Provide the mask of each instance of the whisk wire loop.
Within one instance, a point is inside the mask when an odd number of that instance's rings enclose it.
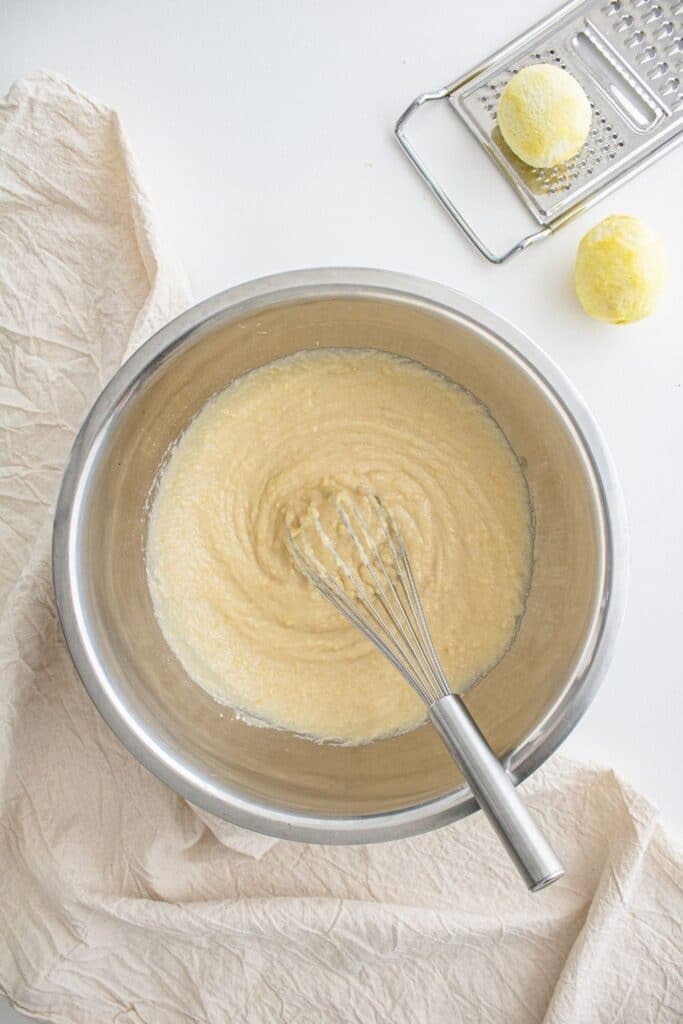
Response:
[[[406,644],[405,632],[394,616],[381,584],[347,518],[342,520],[361,557],[361,561],[372,577],[376,601],[372,600],[373,592],[340,555],[321,522],[317,509],[311,508],[310,513],[310,529],[302,529],[295,536],[289,530],[288,541],[296,566],[333,605],[389,660],[426,703],[430,703],[430,682],[424,666]],[[313,546],[312,541],[318,541],[330,556],[337,571],[336,576],[327,568]],[[348,595],[341,582],[346,581],[350,587],[353,598]],[[359,609],[365,612],[365,618]]]
[[[357,558],[349,560],[343,557],[322,523],[318,508],[310,507],[305,524],[295,534],[289,529],[288,542],[296,565],[317,588],[394,666],[414,688],[425,703],[430,705],[451,692],[438,659],[400,532],[397,525],[376,496],[365,496],[364,500],[372,516],[371,524],[355,502],[345,495],[333,495],[330,501]],[[385,544],[390,558],[384,556],[380,548]],[[326,555],[331,563],[331,569],[323,560]],[[364,570],[367,581],[360,575]]]
[[[429,655],[429,646],[420,630],[420,624],[413,598],[400,569],[406,567],[399,564],[393,533],[399,538],[398,528],[389,519],[379,499],[373,496],[365,498],[375,513],[381,526],[384,538],[390,549],[396,582],[380,552],[378,545],[355,503],[350,505],[350,512],[357,521],[372,558],[368,557],[339,498],[335,498],[335,505],[371,577],[376,597],[394,629],[398,632],[403,645],[401,649],[406,661],[419,667],[420,678],[425,688],[424,700],[430,704],[444,694],[431,695],[435,687],[435,679]],[[383,586],[373,566],[378,566],[384,581]],[[419,607],[419,600],[413,580],[413,591]],[[426,631],[426,623],[422,614],[422,623]]]

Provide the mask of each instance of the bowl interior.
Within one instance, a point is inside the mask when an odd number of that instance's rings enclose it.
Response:
[[[257,310],[235,307],[203,323],[155,359],[122,397],[95,441],[83,477],[72,586],[77,586],[79,610],[99,666],[125,715],[157,750],[171,754],[189,777],[196,773],[208,779],[214,790],[294,814],[337,817],[388,813],[434,799],[462,785],[462,780],[431,727],[359,748],[317,744],[274,729],[250,727],[192,683],[166,645],[155,620],[145,578],[144,553],[150,493],[164,454],[206,400],[238,375],[281,356],[319,346],[372,347],[412,357],[469,388],[489,407],[521,460],[528,479],[536,525],[534,572],[526,614],[515,642],[500,664],[466,695],[472,711],[498,755],[507,755],[526,741],[589,663],[596,644],[605,573],[602,507],[588,456],[564,409],[538,374],[505,342],[453,310],[387,293],[356,297],[329,295],[304,301],[286,294]]]

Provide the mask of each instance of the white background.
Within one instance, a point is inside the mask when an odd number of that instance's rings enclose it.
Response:
[[[461,290],[518,324],[562,367],[591,406],[613,452],[625,491],[631,527],[632,569],[629,604],[614,663],[591,709],[562,749],[567,753],[611,765],[658,803],[671,827],[683,835],[681,772],[683,591],[683,364],[682,147],[558,234],[501,268],[488,265],[466,242],[426,191],[392,139],[392,121],[418,92],[445,84],[548,12],[553,0],[469,2],[424,0],[267,0],[0,0],[0,92],[21,75],[40,68],[55,71],[119,112],[168,243],[182,256],[197,300],[246,279],[285,269],[324,265],[360,265],[396,269],[432,278]],[[601,325],[586,318],[572,294],[572,267],[577,242],[587,228],[611,212],[631,213],[647,220],[661,234],[669,254],[672,278],[664,299],[652,319],[623,329]],[[515,211],[516,198],[496,173],[484,177],[468,148],[449,167],[466,211],[501,234],[507,210]],[[460,146],[459,122],[450,115],[448,146]],[[20,1019],[0,1005],[0,1022]]]

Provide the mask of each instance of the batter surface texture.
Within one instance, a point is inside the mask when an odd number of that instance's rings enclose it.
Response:
[[[300,353],[251,372],[208,401],[176,444],[162,470],[151,509],[147,548],[147,574],[156,615],[166,640],[191,678],[220,701],[269,724],[322,740],[360,743],[420,725],[426,709],[395,670],[296,572],[286,540],[285,521],[334,489],[376,493],[399,522],[435,642],[453,690],[462,689],[498,661],[510,644],[523,611],[531,564],[532,532],[527,486],[520,465],[498,425],[472,394],[415,362],[371,350],[331,349]]]

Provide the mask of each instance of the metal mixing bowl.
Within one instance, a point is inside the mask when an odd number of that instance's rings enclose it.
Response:
[[[298,350],[322,346],[371,347],[413,357],[471,389],[490,408],[526,469],[536,522],[535,563],[527,610],[518,636],[503,660],[466,697],[474,716],[517,782],[525,778],[557,748],[590,703],[611,656],[627,587],[627,537],[622,497],[608,453],[591,416],[561,373],[523,334],[474,302],[442,286],[393,273],[342,269],[293,272],[239,286],[200,303],[157,333],[121,369],[100,395],[77,437],[66,469],[56,512],[53,555],[54,581],[64,634],[80,676],[100,712],[123,743],[150,770],[193,803],[242,826],[289,839],[336,843],[395,839],[442,825],[474,811],[475,803],[431,726],[362,747],[319,745],[279,730],[248,726],[191,681],[164,642],[153,613],[143,568],[149,498],[163,455],[209,397],[244,372]]]

